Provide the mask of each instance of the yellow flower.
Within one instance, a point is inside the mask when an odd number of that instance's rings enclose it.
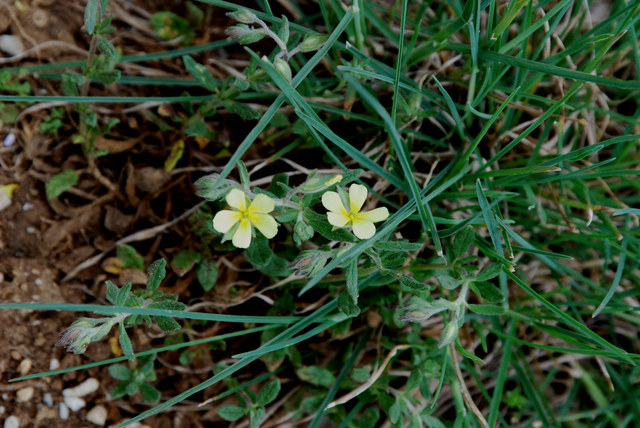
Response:
[[[238,222],[239,224],[233,233],[232,244],[239,248],[248,248],[251,242],[252,236],[252,225],[256,227],[265,237],[269,239],[274,237],[277,232],[278,224],[272,216],[268,213],[274,210],[274,200],[263,194],[258,194],[250,204],[246,204],[249,200],[241,190],[233,189],[226,197],[226,201],[233,210],[222,210],[217,213],[213,220],[213,225],[216,230],[221,233],[226,233],[232,229]]]
[[[338,193],[331,191],[325,192],[322,197],[322,205],[329,211],[327,214],[329,223],[334,226],[339,227],[351,226],[353,230],[354,235],[360,239],[370,239],[375,233],[375,227],[373,223],[385,220],[389,215],[388,209],[384,207],[379,208],[366,212],[360,211],[367,197],[367,190],[365,186],[356,184],[352,184],[349,189],[349,210],[345,207]]]

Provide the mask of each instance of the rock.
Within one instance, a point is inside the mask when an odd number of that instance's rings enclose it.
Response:
[[[39,426],[39,422],[46,419],[57,419],[57,415],[56,413],[52,408],[42,406],[38,411],[36,417],[36,426]]]
[[[56,358],[54,358],[50,360],[49,370],[55,370],[59,368],[60,367],[60,363],[58,359]]]
[[[64,403],[60,403],[59,406],[59,413],[60,419],[65,420],[67,420],[69,417],[69,409]]]
[[[19,428],[20,424],[20,423],[19,419],[15,416],[10,416],[5,420],[4,424],[4,428]]]
[[[17,55],[25,51],[24,46],[21,40],[18,36],[12,35],[0,35],[0,49],[6,53],[12,56]]]
[[[86,416],[86,420],[96,425],[100,425],[101,426],[105,425],[107,417],[107,409],[102,405],[97,405],[88,412]]]
[[[99,381],[94,378],[89,378],[80,384],[72,388],[67,388],[63,390],[63,395],[66,399],[66,397],[83,397],[96,391],[99,387]]]
[[[64,397],[64,403],[68,409],[75,412],[83,408],[86,404],[85,400],[81,398],[77,397]]]
[[[28,402],[33,397],[34,393],[34,388],[32,387],[26,387],[18,390],[16,394],[16,398],[18,402]]]
[[[48,406],[48,407],[52,407],[53,405],[53,399],[51,394],[49,393],[44,393],[42,399],[44,404]]]
[[[28,374],[32,367],[32,361],[28,358],[24,358],[20,363],[18,367],[18,370],[21,376],[24,376]]]

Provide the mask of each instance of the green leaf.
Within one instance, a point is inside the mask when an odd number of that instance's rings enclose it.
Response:
[[[119,342],[124,355],[132,362],[134,358],[133,352],[133,348],[130,340],[125,329],[123,322],[119,322]]]
[[[108,301],[114,305],[116,305],[118,292],[119,292],[119,287],[116,285],[111,281],[107,280],[105,283],[107,287],[106,298]]]
[[[108,370],[110,374],[113,378],[118,380],[125,381],[131,379],[132,375],[132,371],[125,366],[120,364],[116,364],[110,366]]]
[[[470,287],[473,291],[476,294],[485,300],[492,303],[503,301],[504,297],[502,293],[496,286],[491,283],[482,281],[471,282]]]
[[[181,327],[179,323],[172,318],[164,316],[155,316],[156,323],[157,323],[161,330],[165,332],[169,332],[179,330]]]
[[[223,101],[223,105],[229,113],[238,115],[245,120],[254,120],[260,117],[260,113],[248,105],[243,103],[230,100]]]
[[[265,406],[275,400],[280,392],[281,386],[279,379],[275,378],[276,379],[272,379],[265,384],[258,394],[257,400],[255,404],[261,406]]]
[[[204,290],[207,291],[211,290],[215,284],[217,280],[219,273],[218,267],[216,265],[213,261],[206,260],[200,263],[196,271],[198,280]]]
[[[289,21],[285,15],[282,15],[282,21],[279,32],[278,31],[278,36],[285,45],[287,44],[289,39],[290,33]]]
[[[99,7],[98,0],[88,0],[87,5],[85,9],[84,22],[85,27],[89,35],[92,35],[95,29],[96,25],[99,20]]]
[[[357,304],[352,298],[349,293],[345,291],[340,294],[337,301],[338,308],[346,315],[350,317],[357,317],[360,313],[360,308]]]
[[[467,304],[469,310],[478,314],[483,315],[501,315],[506,313],[506,309],[502,306],[495,305],[481,304]]]
[[[330,371],[325,368],[320,367],[316,366],[310,366],[302,368],[296,371],[296,373],[301,380],[309,383],[316,386],[328,387],[332,386],[335,382],[335,377]]]
[[[120,261],[123,268],[128,269],[136,269],[144,272],[144,260],[141,255],[139,255],[135,249],[131,246],[125,244],[120,246],[116,250],[116,255]]]
[[[159,401],[161,397],[161,393],[157,389],[152,386],[145,383],[139,385],[140,392],[142,397],[145,401],[150,403]]]
[[[79,177],[79,173],[74,170],[65,170],[51,177],[51,179],[46,183],[45,187],[46,191],[46,195],[48,199],[53,199],[57,197],[72,187],[77,184]]]
[[[157,290],[164,279],[166,275],[166,259],[162,258],[155,261],[148,267],[147,274],[147,286],[148,290],[153,291]]]
[[[399,240],[380,242],[376,242],[373,246],[373,248],[383,251],[413,252],[421,250],[424,244],[417,243],[413,243],[407,240],[403,239]]]
[[[219,85],[207,67],[203,65],[196,62],[191,56],[186,55],[182,57],[186,68],[187,72],[193,76],[202,86],[211,91],[215,91]]]
[[[455,289],[462,284],[462,280],[453,278],[453,277],[446,275],[442,275],[437,277],[442,287],[446,289],[451,290]]]
[[[183,276],[193,268],[193,266],[201,260],[201,255],[199,252],[192,250],[182,250],[173,258],[171,264],[173,269],[179,276]]]
[[[502,265],[499,263],[494,263],[488,267],[483,270],[482,272],[477,275],[476,279],[479,281],[487,281],[499,275],[502,270]]]
[[[96,73],[94,77],[105,85],[109,85],[119,80],[121,76],[121,72],[118,70],[103,70]]]
[[[354,303],[357,304],[359,292],[358,289],[358,261],[357,257],[356,257],[346,265],[345,271],[346,287],[349,294]]]
[[[294,227],[294,239],[297,245],[301,245],[301,243],[308,240],[312,238],[314,234],[314,229],[309,225],[303,221],[297,221]]]
[[[111,401],[122,397],[126,395],[127,393],[128,386],[132,383],[128,382],[120,382],[115,386],[111,389],[110,394]],[[136,386],[136,390],[138,386],[134,383],[132,384]]]
[[[116,58],[120,55],[117,50],[109,40],[103,37],[98,37],[97,44],[99,49],[106,57],[111,58]]]
[[[245,415],[245,409],[235,405],[225,405],[218,408],[218,413],[221,418],[225,420],[230,422],[235,421],[239,419]]]
[[[123,287],[118,290],[118,293],[116,297],[116,306],[124,306],[128,298],[131,291],[132,285],[128,281]]]
[[[475,232],[472,226],[466,226],[459,231],[456,235],[453,242],[454,257],[459,260],[469,248],[473,242],[475,238]]]
[[[250,422],[250,428],[260,428],[260,426],[266,412],[266,409],[263,407],[259,407],[254,411],[250,412],[249,416]]]
[[[398,426],[401,424],[402,420],[402,407],[403,401],[398,399],[394,403],[389,410],[389,419],[394,425]]]
[[[351,375],[351,379],[355,381],[356,382],[363,383],[370,379],[371,375],[371,370],[370,366],[366,366],[364,367],[354,368]]]

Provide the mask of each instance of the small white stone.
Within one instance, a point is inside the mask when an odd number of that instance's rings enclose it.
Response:
[[[88,412],[86,416],[86,420],[96,425],[100,425],[101,426],[105,425],[107,417],[107,409],[101,405],[97,405]]]
[[[29,234],[33,234],[37,231],[36,230],[34,227],[30,226],[29,226],[26,228],[26,232]]]
[[[59,415],[62,420],[67,420],[69,417],[69,409],[64,403],[60,403],[59,406]]]
[[[49,393],[44,393],[43,396],[43,403],[49,407],[52,407],[53,405],[53,399],[51,394]]]
[[[33,397],[34,393],[34,388],[32,387],[24,387],[26,388],[19,389],[16,394],[16,398],[18,402],[28,402]]]
[[[85,406],[86,403],[84,399],[77,397],[64,397],[64,404],[72,411],[77,411],[81,409]]]
[[[99,381],[94,378],[90,378],[82,383],[72,388],[68,388],[63,390],[63,397],[83,397],[96,391],[99,387]]]
[[[24,376],[28,374],[32,367],[32,361],[28,358],[24,358],[20,363],[18,367],[18,370],[21,376]]]
[[[10,55],[18,55],[24,51],[24,46],[22,42],[18,36],[12,35],[2,35],[0,38],[0,50],[1,50]]]
[[[58,359],[56,358],[50,359],[49,370],[55,370],[59,368],[60,367],[60,363]]]
[[[36,207],[32,204],[27,202],[28,203],[24,203],[22,209],[24,211],[28,211],[33,209]]]
[[[13,145],[15,142],[16,138],[15,134],[11,133],[9,133],[5,138],[3,142],[3,143],[5,147],[9,147]]]
[[[4,406],[0,406],[0,415],[4,414],[5,412],[5,408]]]
[[[4,428],[19,428],[20,424],[20,423],[19,419],[15,416],[10,416],[5,420],[4,424]]]

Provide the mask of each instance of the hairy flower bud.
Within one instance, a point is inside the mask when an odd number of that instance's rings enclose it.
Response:
[[[274,62],[274,66],[277,71],[289,82],[291,82],[292,78],[292,72],[287,62],[280,58],[276,58]]]
[[[314,51],[320,48],[328,39],[328,35],[315,33],[307,33],[304,38],[302,42],[298,47],[301,52],[307,52]]]
[[[227,15],[232,18],[239,22],[246,24],[256,23],[258,19],[255,14],[250,11],[246,9],[240,9],[233,12],[228,12]]]
[[[265,35],[264,29],[258,29],[242,24],[241,25],[233,26],[226,29],[225,32],[228,36],[242,44],[250,44],[258,41],[262,39]]]
[[[297,190],[304,193],[314,193],[322,191],[342,181],[343,176],[339,174],[333,175],[316,174],[315,172],[312,172],[307,179]]]

